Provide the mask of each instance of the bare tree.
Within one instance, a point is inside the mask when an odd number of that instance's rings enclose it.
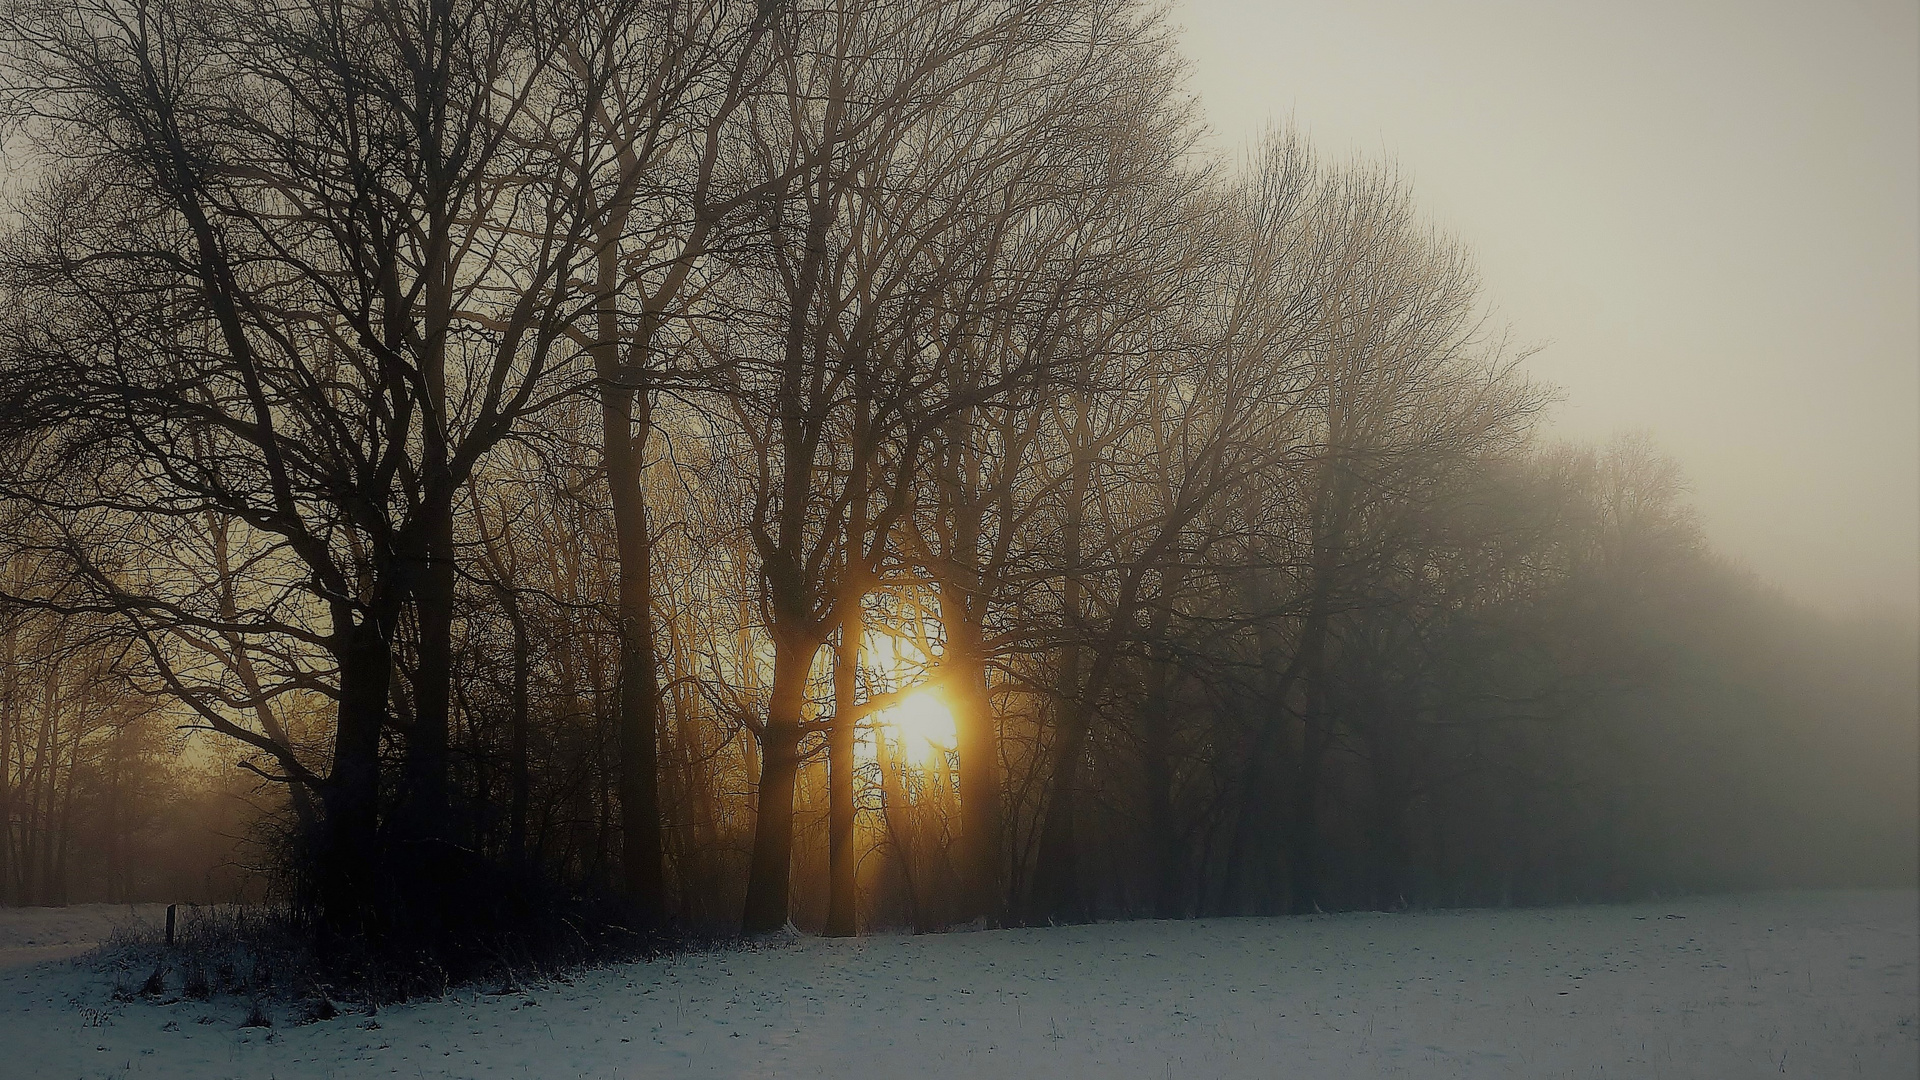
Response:
[[[772,355],[762,364],[743,340],[733,402],[756,464],[750,530],[766,576],[765,611],[775,653],[772,707],[761,735],[764,753],[754,860],[744,923],[752,931],[785,922],[792,829],[792,785],[806,727],[800,715],[814,657],[886,556],[893,528],[909,510],[927,433],[958,407],[986,404],[1033,375],[1028,366],[993,384],[950,387],[922,344],[942,332],[935,301],[949,281],[980,271],[949,244],[980,239],[970,203],[987,171],[1018,152],[1033,153],[1021,136],[1046,126],[1048,110],[1015,100],[1013,72],[1045,63],[1061,38],[1112,12],[1047,0],[1007,4],[845,3],[801,14],[783,42],[779,75],[787,97],[757,115],[750,143],[759,175],[784,178],[766,202],[768,293],[750,307],[780,312],[783,323],[764,329]]]
[[[238,623],[166,594],[162,580],[110,574],[85,550],[103,537],[76,535],[75,555],[104,603],[149,628],[192,621],[208,632],[300,642],[323,657],[339,708],[330,764],[322,774],[238,724],[176,673],[166,678],[210,722],[276,756],[288,779],[316,788],[326,811],[318,878],[328,919],[350,927],[368,915],[381,804],[379,755],[403,613],[413,634],[398,823],[416,838],[444,834],[457,493],[480,460],[538,400],[550,370],[565,360],[572,299],[564,287],[592,254],[583,198],[603,163],[575,157],[596,104],[563,92],[560,59],[574,44],[569,5],[420,3],[309,6],[125,4],[104,0],[81,9],[21,3],[6,11],[10,110],[36,133],[47,178],[8,245],[7,276],[14,310],[37,313],[7,326],[9,444],[21,469],[8,494],[96,526],[117,515],[176,531],[212,513],[246,525],[242,562],[285,613],[248,611]],[[82,497],[69,497],[61,476],[78,460],[102,479]]]

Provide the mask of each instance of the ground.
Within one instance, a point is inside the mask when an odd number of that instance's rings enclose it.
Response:
[[[114,1001],[114,981],[138,983],[145,973],[116,974],[100,955],[8,967],[6,949],[48,937],[4,929],[22,916],[0,911],[0,1074],[25,1077],[451,1077],[1183,1077],[1916,1077],[1920,1072],[1920,892],[1889,891],[1712,897],[1612,906],[1134,923],[833,941],[799,936],[749,948],[594,970],[507,995],[467,988],[432,1001],[304,1024],[280,1005],[271,1028],[240,1028],[247,1002]],[[71,938],[98,937],[108,912],[70,914]]]
[[[163,925],[165,905],[127,905],[89,904],[64,907],[0,908],[0,972],[78,956],[94,950],[117,929]]]

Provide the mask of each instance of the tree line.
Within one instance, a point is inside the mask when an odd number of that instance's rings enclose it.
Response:
[[[1696,865],[1764,820],[1847,832],[1860,854],[1808,875],[1900,875],[1913,777],[1881,766],[1840,811],[1779,811],[1791,768],[1824,761],[1840,774],[1913,736],[1909,672],[1824,676],[1834,693],[1799,698],[1826,631],[1723,565],[1704,547],[1677,470],[1639,439],[1596,450],[1545,444],[1537,429],[1551,396],[1490,317],[1465,246],[1428,225],[1392,167],[1327,160],[1282,130],[1235,163],[1208,152],[1167,23],[1135,0],[8,0],[0,14],[12,216],[0,245],[0,430],[6,700],[0,719],[0,897],[37,902],[77,844],[111,881],[142,788],[232,785],[234,768],[186,769],[168,749],[195,727],[250,778],[287,898],[329,936],[454,942],[543,889],[615,895],[641,925],[933,926],[1561,899],[1771,880],[1751,859]],[[920,748],[897,719],[935,696],[953,734]],[[1868,650],[1840,650],[1820,671],[1853,671]]]

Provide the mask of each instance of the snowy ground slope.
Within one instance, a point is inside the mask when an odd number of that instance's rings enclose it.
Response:
[[[0,971],[78,955],[107,940],[116,928],[132,924],[161,924],[164,919],[164,905],[86,904],[56,907],[0,908]]]
[[[591,972],[520,995],[470,993],[378,1012],[301,1025],[281,1016],[271,1030],[239,1029],[240,1003],[112,1003],[112,976],[80,960],[0,973],[0,1074],[48,1080],[70,1077],[726,1077],[1655,1077],[1913,1077],[1920,1073],[1920,893],[1901,891],[1704,898],[1625,906],[1108,925],[837,941],[815,939]]]

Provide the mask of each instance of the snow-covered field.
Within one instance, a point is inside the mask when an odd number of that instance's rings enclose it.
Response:
[[[116,927],[164,925],[164,905],[136,905],[87,904],[55,908],[0,908],[0,971],[68,958],[88,952],[107,940]]]
[[[518,994],[462,991],[440,1000],[306,1024],[279,1015],[271,1029],[239,1028],[244,1002],[113,1002],[114,975],[89,958],[0,971],[0,1074],[9,1077],[492,1077],[1380,1077],[1916,1077],[1920,1072],[1920,892],[1892,891],[1699,898],[1623,906],[1140,923],[833,941],[808,939],[594,971]],[[17,914],[0,911],[0,944],[28,936],[6,928]]]

